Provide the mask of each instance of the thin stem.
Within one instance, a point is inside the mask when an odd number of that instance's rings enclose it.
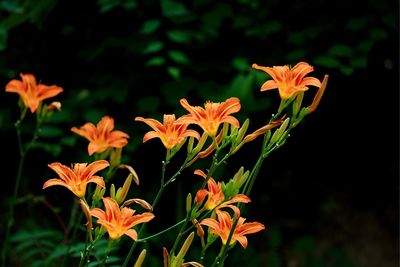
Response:
[[[169,155],[169,151],[167,150],[166,160],[162,162],[162,167],[161,180],[160,187],[151,205],[153,209],[154,210],[166,186],[167,186],[176,179],[177,176],[180,175],[185,166],[187,162],[187,158],[185,161],[177,172],[166,182],[165,181],[165,175],[167,166],[169,162],[167,159],[168,159]],[[139,242],[134,242],[131,247],[129,251],[127,256],[124,261],[122,267],[126,267],[138,243]],[[144,224],[141,224],[139,228],[137,234],[139,237],[144,228]]]
[[[180,230],[173,244],[170,254],[172,256],[180,240],[186,231],[185,229],[189,221],[191,216],[190,216],[192,211],[195,204],[193,202],[193,205],[190,211],[187,215],[185,221]],[[201,188],[202,190],[207,184],[207,182],[211,176],[215,171],[219,165],[222,161],[218,162],[218,155],[220,148],[217,146],[211,165],[204,182]]]
[[[18,166],[13,194],[9,207],[7,224],[6,227],[6,231],[3,245],[1,253],[2,267],[6,267],[6,257],[8,246],[10,232],[12,227],[14,223],[14,210],[19,189],[26,156],[29,149],[38,136],[37,134],[39,129],[39,123],[37,123],[33,136],[31,140],[24,151],[21,134],[21,130],[20,126],[26,114],[27,108],[25,107],[22,112],[19,120],[14,125],[16,129],[20,158]]]
[[[79,262],[79,267],[82,267],[87,266],[88,262],[87,257],[88,259],[89,255],[95,244],[102,236],[103,235],[98,235],[86,248],[85,246],[84,252],[81,257],[80,264]]]
[[[181,224],[185,222],[185,219],[182,220],[175,224],[157,233],[147,237],[143,238],[137,240],[136,242],[144,242],[151,239],[159,236],[173,229]]]
[[[191,213],[191,209],[190,212],[188,212],[183,224],[178,234],[176,239],[175,239],[174,243],[170,252],[170,255],[174,255],[173,254],[179,242],[183,235],[183,232],[187,225],[190,218]]]
[[[106,264],[109,257],[108,255],[110,252],[114,244],[114,241],[113,240],[109,240],[108,243],[105,253],[105,255],[102,262],[101,266],[105,266],[103,267],[107,266],[104,264]]]

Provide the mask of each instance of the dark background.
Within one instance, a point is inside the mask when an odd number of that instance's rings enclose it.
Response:
[[[66,90],[56,98],[63,102],[63,111],[55,116],[42,131],[40,142],[28,155],[13,234],[18,235],[19,231],[40,229],[44,225],[52,230],[58,227],[51,212],[35,199],[44,197],[62,219],[68,222],[73,201],[71,194],[62,188],[41,189],[42,183],[55,175],[48,170],[47,164],[56,161],[66,164],[88,160],[86,153],[87,142],[68,131],[73,126],[80,126],[89,121],[95,123],[106,114],[115,118],[116,128],[130,134],[130,143],[124,150],[124,162],[133,166],[141,177],[141,187],[132,189],[132,196],[151,200],[158,186],[160,166],[164,151],[159,141],[154,139],[142,145],[142,137],[149,129],[144,124],[133,122],[136,116],[151,117],[161,120],[164,113],[184,114],[178,100],[184,96],[192,105],[202,105],[206,100],[221,101],[234,95],[241,99],[242,109],[238,117],[242,123],[247,116],[251,119],[250,128],[255,129],[267,121],[280,103],[277,91],[259,93],[260,86],[268,77],[264,73],[251,69],[251,63],[267,66],[294,64],[300,61],[309,62],[316,70],[310,75],[321,79],[325,73],[330,76],[326,92],[316,112],[307,117],[292,133],[286,144],[265,161],[251,196],[252,202],[246,211],[249,221],[261,221],[268,228],[263,234],[249,235],[249,246],[245,251],[237,245],[226,266],[356,266],[398,266],[398,177],[398,130],[399,46],[397,1],[245,1],[137,1],[131,0],[65,1],[45,0],[11,1],[1,0],[0,5],[0,80],[4,87],[10,79],[19,79],[19,73],[32,73],[44,84],[57,84]],[[0,124],[3,152],[1,208],[5,215],[13,187],[18,161],[17,144],[13,123],[18,117],[17,95],[4,93],[0,98]],[[188,191],[194,192],[192,178],[188,170],[174,188],[168,188],[161,205],[160,217],[167,223],[160,227],[156,221],[149,232],[156,232],[182,217],[182,204],[172,199],[184,199]],[[227,180],[241,166],[249,169],[257,158],[261,140],[256,140],[233,157],[220,174]],[[15,255],[27,253],[22,241],[15,237],[13,264],[29,266],[35,262],[35,254],[21,259]],[[157,266],[162,253],[158,244],[150,243],[152,258],[146,264]],[[127,241],[118,254],[123,259],[129,245]],[[312,87],[304,100],[311,102],[315,91]],[[169,235],[156,240],[170,246]],[[29,138],[29,122],[26,133],[25,138]],[[6,219],[4,215],[1,220],[4,227]]]

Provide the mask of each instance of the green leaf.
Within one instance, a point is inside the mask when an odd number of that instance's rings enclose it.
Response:
[[[160,66],[164,64],[166,60],[165,59],[164,57],[156,56],[158,57],[154,57],[147,61],[145,65],[148,66]]]
[[[319,65],[325,67],[332,68],[336,68],[340,66],[341,65],[340,61],[339,61],[335,58],[330,56],[322,55],[321,56],[317,56],[314,60],[314,64],[317,65]]]
[[[40,142],[36,142],[31,146],[34,148],[38,148],[42,149],[51,154],[55,157],[59,156],[62,151],[63,147],[59,144],[51,144]]]
[[[353,74],[354,70],[352,67],[346,66],[342,66],[339,68],[342,73],[348,76],[351,76],[349,75]]]
[[[158,41],[155,41],[148,44],[143,51],[143,54],[147,54],[159,52],[163,48],[164,44],[162,42]]]
[[[190,40],[191,39],[188,32],[180,30],[172,30],[167,32],[167,37],[172,41],[178,43],[188,43]]]
[[[188,12],[185,6],[181,3],[177,1],[169,0],[162,0],[161,3],[162,12],[163,16],[168,17],[182,16],[187,14]]]
[[[276,228],[272,228],[270,231],[270,235],[269,242],[272,249],[278,249],[282,244],[282,239],[281,232]]]
[[[119,1],[115,0],[98,0],[97,3],[100,8],[100,13],[105,13],[111,10],[117,6],[119,5]]]
[[[357,57],[355,58],[351,58],[350,62],[351,66],[358,68],[366,68],[368,64],[367,58],[365,57]]]
[[[305,58],[307,54],[307,50],[303,49],[299,49],[289,52],[286,56],[288,61],[292,62],[299,61],[300,61]]]
[[[353,18],[348,21],[345,27],[345,29],[352,31],[358,31],[366,27],[368,23],[368,20],[365,18]]]
[[[246,59],[242,57],[235,57],[232,62],[233,67],[239,71],[245,71],[249,70],[250,66],[250,64],[247,59]]]
[[[160,101],[159,97],[151,96],[147,97],[144,97],[140,98],[137,102],[137,108],[139,112],[144,113],[157,111],[159,106],[160,106]]]
[[[171,77],[172,76],[174,79],[179,80],[180,78],[180,69],[176,67],[171,66],[167,68],[167,71]]]
[[[8,38],[8,30],[2,25],[0,25],[0,51],[5,50],[7,48]]]
[[[139,32],[143,34],[149,34],[154,32],[160,27],[161,23],[161,21],[159,20],[146,20],[143,25],[141,30]]]
[[[168,53],[169,57],[176,62],[182,64],[187,64],[189,63],[189,59],[182,51],[174,50],[169,50]]]
[[[300,252],[307,252],[311,253],[315,250],[316,246],[315,238],[311,236],[305,236],[303,237],[298,239],[294,241],[293,248],[295,251]]]
[[[265,266],[272,267],[278,267],[282,266],[281,259],[277,253],[276,252],[272,252],[268,255],[267,260],[267,265]]]
[[[47,125],[40,127],[40,131],[39,133],[41,137],[53,138],[58,137],[64,135],[64,132],[60,128],[52,126]]]
[[[351,57],[353,54],[353,50],[350,46],[341,44],[336,44],[332,46],[328,51],[329,54],[335,56],[347,57]]]
[[[370,35],[371,39],[376,40],[383,40],[388,38],[388,33],[384,30],[380,28],[374,28],[370,30]]]
[[[78,139],[74,136],[65,136],[60,139],[60,144],[67,146],[74,146],[76,144],[77,140]]]
[[[121,5],[127,10],[131,10],[136,8],[137,6],[136,0],[127,0]]]
[[[0,9],[12,13],[22,14],[24,11],[23,6],[19,5],[19,2],[21,1],[9,0],[4,0],[0,2]]]
[[[12,236],[10,239],[11,242],[16,242],[29,240],[34,239],[39,239],[47,237],[56,238],[56,237],[60,237],[60,233],[58,231],[50,230],[32,230],[34,231],[21,230]]]

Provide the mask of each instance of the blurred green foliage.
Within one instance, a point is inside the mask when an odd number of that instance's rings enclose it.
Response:
[[[135,124],[134,117],[141,116],[161,120],[163,113],[183,114],[178,100],[185,97],[192,105],[201,105],[207,100],[222,101],[231,96],[239,97],[243,106],[240,116],[244,118],[251,113],[255,118],[250,127],[257,127],[264,123],[275,102],[259,92],[259,87],[267,79],[266,74],[250,69],[252,63],[267,66],[290,64],[305,60],[316,67],[316,78],[331,72],[349,76],[356,71],[370,67],[370,53],[380,43],[388,40],[396,30],[395,4],[387,1],[369,0],[360,3],[348,1],[293,1],[289,4],[284,1],[243,0],[229,1],[198,0],[194,1],[160,0],[139,1],[134,0],[61,1],[51,0],[0,0],[0,75],[3,85],[21,73],[31,72],[45,84],[57,84],[66,90],[60,96],[64,112],[57,113],[39,134],[41,139],[35,146],[48,153],[49,158],[40,160],[41,171],[52,158],[78,162],[86,152],[86,142],[70,132],[71,126],[80,126],[87,122],[97,123],[106,113],[116,119],[116,129],[130,133],[130,142],[125,151],[125,162],[129,162],[130,156],[142,142],[143,133],[149,129]],[[312,236],[297,237],[290,245],[278,230],[272,230],[265,237],[267,255],[255,256],[258,252],[250,245],[246,251],[232,255],[232,262],[244,263],[248,266],[260,266],[261,257],[267,260],[265,267],[287,266],[283,254],[294,255],[300,265],[306,267],[334,266],[352,267],[347,255],[341,248],[329,248],[321,254],[316,254],[317,240]],[[44,266],[40,258],[33,257],[42,253],[36,243],[39,238],[45,253],[54,249],[51,255],[55,258],[65,254],[65,247],[59,244],[63,236],[56,230],[41,231],[33,227],[32,231],[19,230],[15,232],[11,241],[16,245],[15,258],[22,253],[21,264],[32,266]],[[0,97],[0,132],[8,137],[14,136],[13,123],[17,118],[17,95],[7,94]],[[151,266],[160,266],[160,258],[152,257],[146,262]],[[16,143],[6,143],[7,150],[14,150]],[[75,255],[83,244],[79,244],[71,250]],[[245,253],[246,260],[240,257]]]
[[[112,116],[129,131],[135,125],[134,116],[162,118],[162,113],[183,113],[179,103],[179,98],[189,98],[191,103],[201,105],[207,100],[222,101],[231,96],[240,97],[242,105],[241,117],[245,118],[250,113],[263,115],[272,105],[270,98],[260,94],[258,88],[267,79],[266,74],[251,69],[251,63],[268,66],[290,64],[306,61],[318,67],[315,76],[322,78],[323,74],[336,71],[344,75],[351,75],[356,69],[368,68],[370,51],[378,44],[388,39],[396,29],[396,21],[392,5],[385,2],[370,0],[361,5],[346,2],[346,10],[340,2],[329,1],[309,2],[295,1],[290,5],[277,1],[246,0],[224,1],[199,0],[190,2],[171,0],[154,1],[118,0],[103,0],[82,2],[46,0],[0,0],[0,53],[2,57],[0,64],[0,76],[4,84],[22,72],[31,72],[45,84],[56,83],[65,89],[62,97],[64,116],[57,121],[64,130],[89,121],[95,123],[106,113]],[[41,134],[45,137],[58,138],[63,135],[63,143],[37,144],[55,156],[75,144],[76,138],[53,128],[45,128]],[[8,108],[2,105],[0,115],[0,128],[5,132],[11,130],[13,117]],[[140,138],[133,137],[127,149],[133,152],[141,142]],[[15,100],[14,96],[7,95],[2,101]]]

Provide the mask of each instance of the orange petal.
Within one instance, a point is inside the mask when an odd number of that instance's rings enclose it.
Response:
[[[137,238],[137,234],[136,230],[132,229],[130,229],[126,231],[125,232],[124,234],[128,236],[134,240],[135,241],[136,241],[138,237]]]
[[[105,183],[102,177],[97,176],[93,176],[87,180],[88,183],[92,182],[97,184],[98,185],[103,188],[105,187]]]
[[[106,220],[106,216],[105,212],[101,209],[97,208],[94,208],[90,210],[90,215],[102,220]]]
[[[198,204],[202,202],[208,194],[208,191],[205,189],[200,189],[197,193],[195,199]]]
[[[65,182],[60,179],[51,179],[47,181],[46,181],[43,186],[42,189],[44,189],[51,186],[58,185],[59,185],[69,188],[69,185]]]

